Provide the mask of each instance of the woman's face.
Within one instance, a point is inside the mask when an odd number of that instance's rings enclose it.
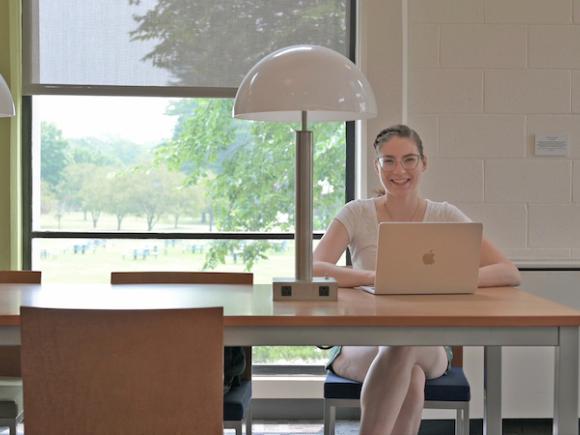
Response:
[[[415,142],[408,138],[394,136],[386,142],[382,144],[379,150],[375,166],[383,187],[388,194],[399,196],[417,193],[422,175],[426,168],[426,159],[421,157]]]

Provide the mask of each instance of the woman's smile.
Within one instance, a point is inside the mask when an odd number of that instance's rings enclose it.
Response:
[[[395,184],[399,186],[403,186],[411,183],[411,178],[409,177],[403,177],[401,178],[391,178],[390,177],[389,182]]]

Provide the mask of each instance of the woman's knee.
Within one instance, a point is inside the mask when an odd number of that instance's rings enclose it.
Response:
[[[357,347],[345,346],[333,363],[332,367],[335,373],[336,373],[340,376],[360,382],[364,380],[371,364],[376,355],[377,351],[377,347]]]
[[[421,347],[411,346],[394,346],[392,347],[380,347],[378,351],[378,358],[387,365],[391,366],[396,370],[409,370],[416,365],[420,367],[425,375],[430,379],[438,377],[444,374],[448,364],[446,352],[442,346]]]
[[[388,363],[398,367],[404,366],[409,367],[416,365],[417,355],[417,351],[415,347],[409,346],[391,346],[389,347],[379,347],[378,353],[377,357],[384,361],[388,361]]]

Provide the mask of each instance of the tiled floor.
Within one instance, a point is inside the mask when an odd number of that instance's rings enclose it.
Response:
[[[323,426],[322,422],[316,421],[308,421],[276,422],[265,422],[255,421],[252,427],[253,435],[323,435]],[[336,427],[336,435],[358,435],[358,431],[359,425],[358,421],[339,421]],[[234,434],[234,431],[225,431],[224,434]]]
[[[256,435],[323,435],[323,427],[322,422],[316,421],[307,421],[301,422],[297,421],[287,422],[265,422],[255,421],[253,427],[253,433]],[[552,431],[550,420],[504,420],[503,425],[503,431],[504,435],[550,435]],[[422,423],[419,435],[454,435],[454,425],[452,421],[430,421]],[[359,421],[350,421],[338,420],[336,430],[336,435],[358,435]],[[482,422],[480,418],[479,420],[472,421],[470,435],[482,435]]]
[[[287,422],[266,422],[254,421],[253,430],[254,435],[323,435],[323,427],[322,422],[316,421],[307,421],[301,422],[297,421]],[[550,420],[504,420],[503,427],[503,431],[504,435],[550,435],[552,432]],[[454,425],[452,421],[431,421],[422,423],[419,435],[454,435]],[[336,430],[336,435],[358,435],[359,421],[350,421],[338,420]],[[482,424],[481,420],[472,421],[470,435],[482,435]]]
[[[323,426],[321,422],[301,422],[299,421],[290,423],[286,422],[272,423],[270,422],[266,423],[258,421],[254,423],[252,427],[254,435],[323,435]],[[338,422],[336,435],[358,435],[358,422],[352,422]],[[18,435],[25,435],[24,429],[23,425],[18,425]],[[226,430],[223,435],[231,435],[235,433],[234,430]],[[8,429],[4,430],[0,429],[0,435],[8,435]]]
[[[264,422],[256,421],[252,427],[254,435],[323,435],[323,427],[322,422],[311,421],[299,422],[301,421],[285,422]],[[358,435],[358,422],[350,421],[346,422],[339,422],[337,425],[336,435]],[[18,435],[25,435],[24,429],[23,425],[18,425]],[[233,430],[225,430],[223,435],[231,435],[236,432]],[[8,435],[8,429],[0,429],[0,435]]]
[[[255,421],[253,425],[253,435],[323,435],[323,426],[321,421],[294,421],[290,422],[286,421],[277,422],[267,421]],[[552,433],[551,428],[551,421],[547,420],[504,420],[503,427],[504,435],[549,435]],[[419,435],[441,435],[454,434],[452,421],[432,421],[422,425]],[[338,420],[336,430],[336,435],[358,435],[359,422]],[[481,420],[477,421],[472,421],[471,435],[478,435],[482,434],[481,425]],[[18,435],[24,435],[24,429],[22,425],[18,426]],[[8,435],[8,429],[0,431],[0,435]],[[232,430],[227,430],[223,433],[229,435],[235,432]]]

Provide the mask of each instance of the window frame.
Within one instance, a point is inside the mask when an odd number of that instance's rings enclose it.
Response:
[[[64,95],[107,96],[134,96],[200,98],[234,98],[238,88],[162,87],[154,88],[143,86],[126,87],[106,86],[62,86],[38,85],[30,87],[22,98],[22,132],[21,168],[22,240],[22,265],[24,269],[30,269],[32,265],[32,245],[34,239],[138,239],[218,240],[294,240],[294,232],[243,232],[217,232],[211,233],[114,231],[110,232],[96,231],[61,231],[33,230],[32,200],[33,180],[32,160],[33,156],[32,131],[33,95]],[[356,138],[355,121],[346,122],[345,141],[346,145],[345,190],[344,195],[345,203],[354,199],[355,195],[355,142]],[[348,58],[354,62],[356,58],[356,22],[357,0],[347,0],[347,28]],[[321,374],[322,365],[303,366],[283,365],[260,365],[259,372],[266,374]],[[317,240],[322,238],[324,232],[313,232],[313,238]],[[350,254],[347,249],[346,263],[351,264]]]

